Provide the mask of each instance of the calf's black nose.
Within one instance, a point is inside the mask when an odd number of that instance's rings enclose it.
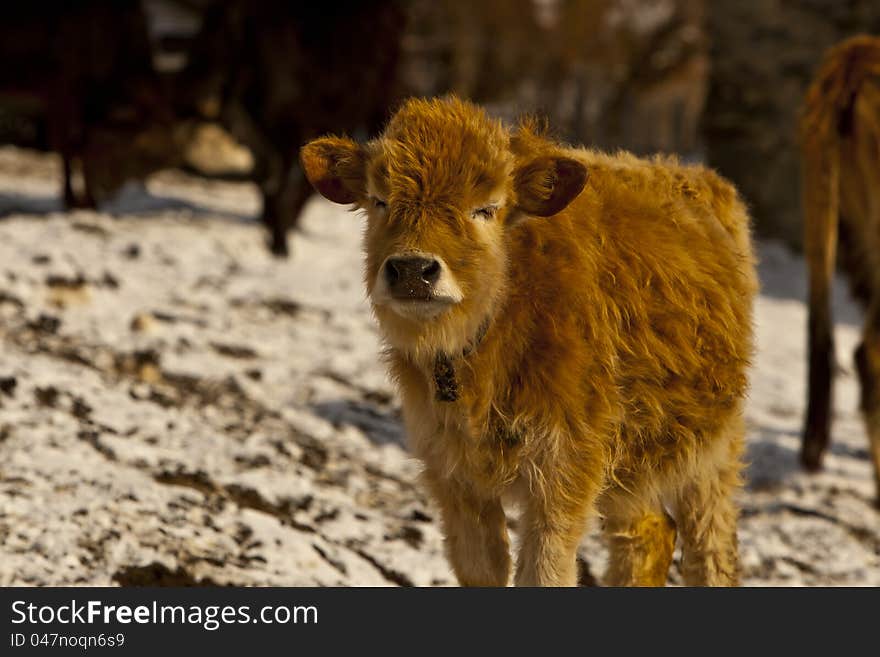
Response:
[[[386,261],[384,273],[392,295],[402,297],[425,297],[430,296],[432,286],[439,280],[441,272],[441,266],[439,261],[433,258],[415,257],[392,257]]]

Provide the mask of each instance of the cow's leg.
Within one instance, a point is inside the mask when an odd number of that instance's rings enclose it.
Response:
[[[65,208],[69,210],[76,207],[77,201],[73,188],[72,179],[73,176],[72,157],[71,153],[67,151],[62,151],[61,155],[63,166],[62,178],[63,186],[63,199]]]
[[[737,414],[717,438],[718,454],[698,466],[697,471],[678,492],[676,503],[676,522],[682,541],[682,570],[685,584],[689,586],[737,586],[739,581],[737,534],[737,509],[733,498],[741,483],[740,475],[744,425],[741,416]]]
[[[79,115],[78,106],[71,94],[66,92],[66,86],[57,80],[52,85],[49,99],[47,119],[47,132],[49,145],[51,149],[59,153],[62,161],[62,181],[63,204],[67,210],[74,208],[77,200],[73,185],[73,161],[75,153],[74,143],[76,130],[75,126],[79,124]]]
[[[609,586],[652,586],[657,587],[666,585],[669,568],[672,562],[676,533],[675,526],[671,519],[662,509],[637,513],[628,513],[622,512],[606,517],[603,529],[610,551],[610,560],[604,583]]]
[[[85,170],[85,166],[81,157],[76,157],[70,150],[66,150],[61,153],[63,165],[63,181],[64,205],[67,210],[76,209],[95,209],[97,206],[88,175]],[[74,162],[78,162],[84,187],[82,195],[77,195],[73,187]]]
[[[222,121],[225,128],[237,139],[249,148],[254,157],[253,178],[260,188],[263,202],[260,220],[268,232],[268,245],[272,253],[280,257],[286,257],[288,253],[287,241],[283,225],[285,197],[291,156],[286,156],[278,149],[276,140],[267,136],[264,125],[255,122],[250,113],[237,102],[230,102],[223,108]]]
[[[806,469],[815,471],[821,468],[823,455],[828,446],[833,402],[834,337],[831,302],[832,284],[835,267],[839,227],[839,167],[837,147],[825,147],[815,134],[804,145],[804,165],[803,204],[805,212],[804,233],[804,245],[808,268],[808,371],[807,410],[800,458]]]
[[[286,238],[286,234],[282,227],[281,220],[283,213],[283,209],[281,201],[281,194],[277,191],[263,188],[263,209],[261,220],[268,232],[268,245],[273,255],[280,257],[286,257],[288,254],[288,247]]]
[[[505,514],[499,499],[487,499],[476,494],[463,485],[438,478],[427,477],[427,481],[441,509],[447,556],[460,584],[464,586],[487,586],[502,587],[508,585],[511,561]]]
[[[515,582],[517,586],[576,586],[578,581],[577,562],[577,549],[585,529],[587,520],[594,508],[598,481],[582,472],[570,473],[570,467],[554,464],[546,464],[535,469],[541,469],[540,482],[533,482],[528,486],[529,496],[524,502],[523,512],[519,522],[520,546],[517,562]]]
[[[283,159],[275,152],[268,149],[256,150],[255,176],[260,182],[263,200],[261,220],[268,233],[268,245],[273,254],[280,257],[286,257],[288,253],[286,234],[283,225],[285,192],[287,187]]]
[[[302,167],[298,162],[294,162],[291,168],[288,178],[288,192],[290,200],[289,207],[289,212],[285,226],[285,230],[296,230],[299,224],[304,206],[312,194],[312,187],[308,180]]]
[[[270,247],[273,253],[278,256],[286,256],[289,252],[287,236],[290,230],[297,227],[303,209],[311,194],[311,187],[299,162],[291,162],[285,178],[285,183],[276,195],[265,202],[273,206],[271,214],[264,217],[264,223],[269,231],[270,239]]]
[[[807,410],[800,459],[807,470],[814,471],[821,469],[822,460],[829,443],[833,394],[834,348],[833,331],[828,315],[830,311],[823,307],[817,307],[811,300],[808,327],[809,354],[808,359],[808,391]]]
[[[87,164],[83,156],[80,160],[80,166],[82,174],[83,188],[83,194],[79,201],[78,208],[97,209],[96,194],[94,175]]]
[[[861,407],[870,444],[870,449],[873,462],[876,486],[876,504],[880,509],[880,316],[879,299],[872,302],[868,313],[862,342],[855,351],[855,362],[861,389]]]

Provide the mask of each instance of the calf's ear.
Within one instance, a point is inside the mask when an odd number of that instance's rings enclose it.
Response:
[[[366,155],[362,147],[351,139],[335,137],[322,137],[306,144],[300,151],[300,159],[307,177],[309,181],[321,195],[332,201],[342,204],[355,203],[364,196],[366,187]]]
[[[542,156],[525,163],[514,171],[514,184],[518,208],[528,214],[538,216],[551,216],[561,211],[581,193],[588,175],[585,165],[578,161],[567,157]]]

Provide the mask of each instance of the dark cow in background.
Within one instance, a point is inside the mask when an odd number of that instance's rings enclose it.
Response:
[[[269,231],[271,251],[278,255],[287,255],[287,231],[295,225],[311,190],[297,157],[300,145],[324,133],[376,134],[396,96],[396,74],[406,13],[398,3],[380,0],[341,0],[331,3],[233,0],[211,4],[205,12],[201,30],[188,50],[188,65],[178,80],[182,113],[195,113],[202,118],[218,121],[253,152],[255,163],[253,176],[263,192],[263,222]]]
[[[37,0],[23,3],[9,3],[4,8],[0,31],[0,106],[6,115],[25,114],[40,121],[42,137],[36,145],[60,153],[63,163],[63,194],[66,207],[93,207],[129,179],[142,177],[157,169],[174,164],[185,146],[186,128],[174,122],[170,102],[158,73],[154,70],[146,16],[139,0],[84,0],[76,2]],[[72,178],[77,165],[82,169],[84,189],[76,193]]]

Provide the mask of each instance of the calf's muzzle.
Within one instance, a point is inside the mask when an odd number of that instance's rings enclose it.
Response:
[[[396,299],[403,300],[430,300],[434,295],[434,287],[440,278],[442,271],[442,265],[437,259],[428,257],[402,256],[387,258],[384,267],[384,274],[391,296]]]

